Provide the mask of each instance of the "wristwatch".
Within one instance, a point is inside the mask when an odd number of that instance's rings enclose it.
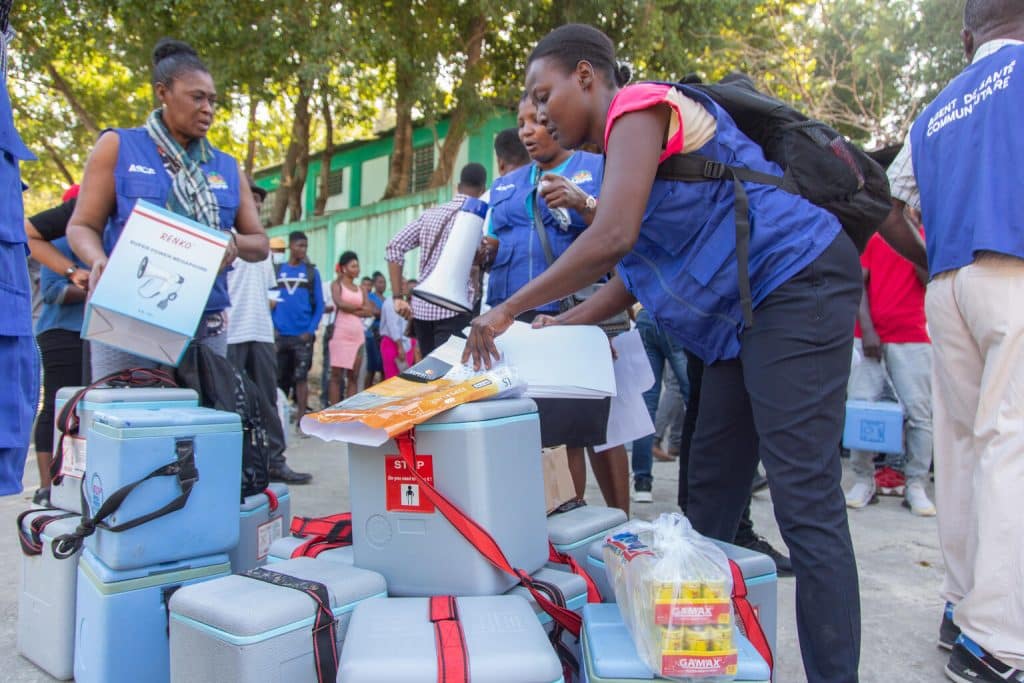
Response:
[[[594,196],[588,195],[585,201],[585,207],[588,211],[592,212],[596,210],[597,204],[597,200]]]
[[[64,277],[69,278],[79,269],[74,265],[70,265],[64,272]]]

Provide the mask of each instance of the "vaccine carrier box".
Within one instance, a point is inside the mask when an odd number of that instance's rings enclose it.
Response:
[[[617,605],[602,603],[585,605],[583,614],[581,678],[584,683],[628,683],[632,681],[665,681],[670,680],[655,675],[639,656],[632,638],[622,618]],[[738,653],[737,672],[734,681],[765,683],[770,682],[770,669],[761,656],[741,634],[734,632]]]
[[[177,683],[195,683],[199,681],[258,681],[262,683],[316,683],[312,630],[316,608],[314,601],[301,591],[240,575],[234,575],[178,591],[171,599],[170,645],[171,653],[171,680]],[[337,563],[308,558],[297,558],[275,564],[266,570],[320,583],[327,588],[333,613],[337,621],[336,640],[339,652],[343,652],[350,619],[356,606],[376,598],[385,599],[387,587],[380,574]],[[402,647],[397,641],[391,647]]]
[[[296,548],[309,540],[288,535],[276,540],[271,545],[267,559],[267,564],[277,563],[292,559],[292,554]],[[343,563],[354,567],[354,554],[352,546],[343,546],[321,551],[314,559]]]
[[[530,399],[504,399],[463,404],[416,427],[416,466],[421,475],[470,518],[489,532],[513,566],[532,573],[547,563],[548,555],[539,425],[535,404]],[[355,565],[384,574],[392,596],[466,595],[499,595],[513,586],[517,579],[493,567],[426,498],[412,474],[407,472],[393,440],[380,447],[349,446],[350,491]]]
[[[550,542],[559,552],[572,556],[581,567],[586,567],[589,548],[596,540],[603,540],[614,529],[627,521],[627,516],[622,510],[603,506],[584,505],[564,512],[553,514],[547,518],[547,529]],[[564,569],[565,565],[549,563],[549,568]]]
[[[728,558],[737,563],[744,578],[748,593],[747,598],[757,614],[770,646],[775,652],[777,621],[777,576],[775,562],[765,554],[720,541],[710,539],[723,550]],[[589,550],[587,568],[597,584],[599,576],[602,583],[598,586],[609,585],[607,596],[601,589],[606,602],[615,602],[614,591],[608,581],[603,555],[604,540],[592,544]]]
[[[77,569],[80,552],[66,559],[54,558],[51,545],[53,538],[74,531],[79,524],[80,516],[76,515],[51,521],[37,534],[41,544],[41,553],[37,555],[23,555],[21,565],[21,579],[18,604],[17,647],[19,653],[51,676],[59,680],[70,680],[73,676]],[[33,520],[44,516],[51,517],[63,513],[52,510],[41,510],[28,514],[22,521],[23,530],[28,531]]]
[[[239,415],[200,407],[98,412],[88,435],[90,451],[86,473],[86,503],[92,516],[108,497],[123,487],[140,481],[162,466],[176,465],[178,475],[156,476],[139,484],[105,522],[113,527],[158,510],[180,497],[191,476],[196,477],[184,507],[125,531],[113,532],[100,528],[86,539],[86,547],[111,569],[124,570],[231,551],[238,542],[242,436]],[[195,460],[193,473],[187,466],[189,459]]]
[[[87,302],[83,324],[82,336],[168,365],[177,366],[197,328],[229,241],[230,231],[217,230],[139,199],[134,207],[110,256],[101,280]]]
[[[192,389],[176,388],[95,388],[85,394],[76,407],[76,414],[79,421],[79,427],[77,436],[65,435],[62,446],[62,481],[51,486],[51,502],[54,507],[70,511],[81,513],[81,496],[82,480],[86,468],[87,448],[87,435],[93,421],[93,415],[98,411],[108,412],[125,408],[141,409],[175,407],[198,407],[198,395]],[[56,393],[55,410],[57,417],[66,403],[85,387],[63,387]],[[59,431],[55,426],[54,437],[54,448],[61,444]]]
[[[435,683],[438,679],[438,655],[434,625],[430,619],[429,598],[388,598],[364,602],[357,607],[353,615],[340,664],[338,683]],[[469,680],[484,683],[562,683],[562,666],[530,605],[518,595],[456,597],[456,610],[464,637]]]
[[[252,495],[245,498],[240,507],[238,544],[229,554],[233,573],[240,573],[267,563],[272,544],[283,536],[290,521],[290,494],[287,486],[282,483],[271,483],[266,492]]]
[[[105,565],[86,548],[79,563],[74,677],[77,683],[162,683],[170,680],[168,632],[168,601],[175,592],[185,586],[230,575],[228,555],[222,554],[177,561],[124,571],[113,570]]]
[[[583,607],[587,602],[587,594],[586,583],[583,578],[572,573],[543,568],[531,575],[532,579],[545,582],[553,585],[560,590],[566,601],[566,608],[581,614]],[[518,595],[526,599],[534,610],[541,624],[550,631],[552,624],[552,619],[536,602],[529,590],[520,584],[506,592],[507,595]]]
[[[899,402],[848,400],[846,404],[846,412],[843,436],[843,445],[847,448],[874,452],[899,454],[903,452],[903,423],[904,415],[902,406]]]

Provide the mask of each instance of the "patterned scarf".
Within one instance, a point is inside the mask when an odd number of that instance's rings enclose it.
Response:
[[[192,141],[187,148],[183,148],[172,136],[164,123],[161,110],[157,108],[147,119],[146,128],[149,135],[156,145],[165,165],[173,175],[172,190],[167,201],[167,208],[173,212],[193,219],[216,230],[220,230],[219,205],[209,186],[207,178],[200,165],[213,159],[214,151],[212,145],[204,138]]]

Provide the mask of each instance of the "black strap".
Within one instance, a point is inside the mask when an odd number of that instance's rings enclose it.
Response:
[[[194,440],[189,437],[175,440],[176,460],[157,468],[142,479],[122,487],[109,496],[92,517],[84,516],[78,528],[72,533],[59,536],[52,541],[53,555],[59,559],[69,558],[81,548],[83,540],[94,533],[97,527],[112,532],[119,532],[128,530],[183,508],[187,502],[195,484],[199,479],[199,474],[195,464]],[[180,495],[159,509],[115,526],[107,525],[104,520],[116,511],[132,491],[145,481],[160,476],[173,476],[177,478],[181,491]],[[88,509],[83,492],[83,511]]]
[[[560,505],[550,512],[547,516],[550,517],[554,515],[564,513],[587,505],[586,501],[581,498],[576,497]]]
[[[330,605],[329,593],[325,585],[315,581],[305,580],[278,572],[268,570],[264,568],[254,568],[241,575],[275,585],[290,588],[304,593],[312,599],[317,607],[312,631],[314,655],[318,683],[334,683],[337,677],[338,665],[338,654],[336,641],[337,623]]]
[[[18,537],[23,553],[28,556],[40,555],[42,551],[42,544],[41,533],[51,522],[76,516],[75,512],[67,512],[51,507],[45,508],[31,508],[19,514],[16,520]],[[56,512],[60,514],[40,514],[31,521],[26,530],[23,524],[25,517],[31,514],[42,513],[51,511]]]
[[[750,227],[749,218],[749,198],[742,183],[747,182],[769,185],[792,192],[788,176],[781,177],[744,168],[731,166],[697,154],[678,154],[669,157],[658,167],[657,178],[687,182],[699,182],[711,180],[733,180],[735,199],[736,246],[739,292],[745,327],[753,327],[752,299],[749,272]]]
[[[549,635],[549,639],[562,664],[565,681],[575,680],[579,673],[579,663],[576,657],[563,641],[563,635],[568,631],[556,621],[552,620],[552,630]],[[534,579],[530,577],[529,582],[535,589],[544,594],[554,603],[563,608],[567,608],[567,603],[564,594],[558,586],[550,582]]]

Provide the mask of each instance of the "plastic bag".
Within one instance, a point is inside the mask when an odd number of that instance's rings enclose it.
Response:
[[[641,658],[656,675],[673,680],[709,683],[733,680],[737,672],[736,625],[731,603],[732,581],[727,558],[719,547],[695,531],[685,517],[677,513],[663,514],[652,522],[634,521],[607,538],[604,548],[606,569],[624,620]]]

